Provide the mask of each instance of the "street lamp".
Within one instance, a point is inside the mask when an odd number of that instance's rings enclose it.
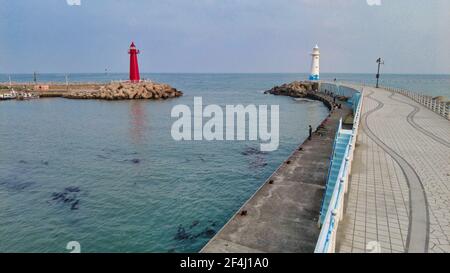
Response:
[[[34,72],[33,75],[33,80],[36,85],[37,83],[37,72]]]
[[[380,72],[380,66],[384,64],[384,62],[381,57],[376,60],[376,61],[378,64],[378,70],[376,76],[377,81],[376,82],[376,88],[379,88],[379,84]]]
[[[68,74],[65,74],[66,88],[67,92],[69,89]]]

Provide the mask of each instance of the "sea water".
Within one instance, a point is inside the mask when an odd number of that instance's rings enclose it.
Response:
[[[329,114],[324,105],[318,101],[298,100],[287,97],[264,95],[263,91],[280,84],[307,78],[302,74],[144,74],[143,78],[167,83],[184,92],[184,96],[176,99],[153,101],[120,101],[74,100],[52,98],[24,101],[0,101],[0,252],[68,252],[65,247],[70,240],[80,242],[82,252],[197,252],[212,237],[297,146],[307,138],[309,124],[316,127]],[[173,106],[183,104],[193,107],[193,96],[202,96],[204,104],[217,104],[221,106],[228,104],[274,104],[280,106],[280,144],[278,150],[268,153],[260,153],[258,141],[174,141],[170,133],[174,119],[169,116]],[[429,92],[434,95],[449,95],[449,76],[427,76],[421,81],[412,76],[394,76],[390,79],[402,87]],[[69,81],[80,82],[107,82],[126,78],[126,74],[70,74]],[[352,74],[328,74],[322,78],[355,81],[371,81],[370,75]],[[62,82],[66,77],[62,74],[38,74],[38,81]],[[12,75],[12,81],[31,82],[33,75]],[[7,75],[0,75],[0,82],[9,80]]]
[[[308,134],[308,125],[318,126],[328,113],[326,107],[318,101],[296,101],[291,98],[262,94],[274,85],[298,79],[295,75],[150,75],[152,80],[168,83],[184,92],[183,98],[155,101],[122,101],[72,100],[60,98],[46,98],[37,100],[0,102],[0,252],[65,252],[68,241],[78,241],[83,252],[197,252],[222,226]],[[178,104],[185,104],[193,108],[193,96],[202,96],[204,105],[215,103],[222,107],[228,104],[274,104],[280,106],[280,144],[278,150],[268,153],[260,152],[258,141],[175,141],[171,136],[171,125],[176,119],[171,118],[171,108]]]

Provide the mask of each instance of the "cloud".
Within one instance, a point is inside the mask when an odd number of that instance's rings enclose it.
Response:
[[[81,0],[66,0],[67,4],[70,6],[80,6],[81,4]]]

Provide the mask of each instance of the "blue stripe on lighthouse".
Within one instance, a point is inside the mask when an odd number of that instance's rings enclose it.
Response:
[[[320,76],[319,78],[319,75],[310,75],[309,78],[309,80],[319,80]]]

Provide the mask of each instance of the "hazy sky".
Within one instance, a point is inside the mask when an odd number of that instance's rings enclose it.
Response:
[[[386,63],[384,71],[390,73],[450,73],[450,0],[381,0],[382,6],[369,6],[365,0],[81,0],[81,6],[69,6],[66,0],[0,0],[0,73],[53,72],[103,72],[105,68],[112,72],[127,72],[128,66],[127,48],[133,39],[142,53],[139,58],[142,72],[308,72],[310,64],[309,52],[317,42],[321,48],[321,72],[373,72],[376,68],[375,58],[383,56]]]

